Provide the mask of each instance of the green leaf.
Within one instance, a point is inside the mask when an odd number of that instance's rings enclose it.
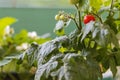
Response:
[[[70,33],[69,36],[70,39],[69,43],[70,43],[69,47],[71,47],[76,50],[76,49],[80,50],[81,46],[79,38],[80,39],[81,39],[81,35],[78,29],[76,29]],[[78,44],[79,46],[80,47],[77,46]]]
[[[38,63],[41,64],[45,58],[46,57],[50,54],[51,54],[57,51],[58,49],[57,43],[56,45],[54,42],[50,41],[48,42],[47,42],[41,45],[38,51],[38,55],[37,59],[41,62]]]
[[[55,53],[59,51],[59,47],[60,48],[62,43],[66,43],[68,41],[68,37],[66,36],[60,36],[62,37],[58,37],[52,40],[42,44],[39,48],[38,52],[38,56],[37,59],[40,59],[38,60],[42,62],[38,62],[41,64],[45,57],[48,57],[46,56],[53,54],[51,53]]]
[[[4,59],[0,61],[0,66],[3,66],[11,62],[13,60],[9,59]]]
[[[51,59],[46,63],[42,65],[38,65],[38,67],[37,71],[35,75],[35,80],[40,80],[42,76],[44,76],[43,74],[45,74],[46,79],[47,78],[50,76],[50,72],[55,69],[58,65],[58,61],[56,61],[64,55],[62,54],[58,54],[55,56],[51,57]],[[39,63],[39,62],[38,61],[38,63]]]
[[[105,22],[108,26],[109,24],[109,27],[113,30],[115,34],[118,33],[117,26],[115,23],[115,19],[114,19],[111,17],[107,17],[107,20]]]
[[[115,22],[117,30],[120,32],[120,20],[116,20],[113,22]]]
[[[89,76],[89,80],[98,80],[98,76],[101,80],[102,78],[102,73],[99,66],[97,61],[96,61],[91,58],[87,59],[87,62],[89,74],[90,78]]]
[[[112,72],[114,78],[117,72],[117,70],[115,60],[112,56],[109,60],[110,68],[110,69]]]
[[[20,59],[21,55],[22,54],[15,54],[17,55],[6,56],[5,59]]]
[[[86,48],[88,49],[83,49],[81,53],[81,55],[88,58],[89,56],[89,58],[93,58],[99,55],[100,54],[96,51],[98,50],[95,50],[95,48]]]
[[[61,66],[57,71],[53,71],[51,74],[51,76],[56,77],[54,76],[58,76],[58,80],[65,80],[64,77],[65,73],[64,70],[65,72],[64,68],[65,70],[64,66]]]
[[[93,32],[94,30],[94,21],[90,21],[92,22],[87,23],[85,27],[83,27],[82,32],[83,34],[81,40],[82,42],[83,40],[87,35],[89,32]]]
[[[64,27],[66,27],[70,24],[71,20],[69,20],[66,22],[65,22],[61,20],[57,22],[55,28],[54,27],[54,32],[58,35],[64,35],[65,34],[64,29]]]
[[[17,20],[15,18],[9,17],[5,17],[1,19],[0,20],[0,42],[1,44],[1,40],[3,37],[4,33],[4,29],[8,26],[16,22]]]
[[[103,47],[105,47],[109,44],[107,43],[110,43],[110,33],[108,29],[102,28],[101,28],[100,32],[98,34],[97,38],[95,40],[97,43]]]
[[[104,6],[110,6],[112,0],[102,0]]]
[[[55,31],[55,32],[58,36],[62,36],[65,35],[65,31],[62,27],[62,29]]]
[[[100,62],[102,65],[102,72],[106,72],[109,68],[109,61],[110,57],[106,54],[108,54],[108,52],[106,48],[102,48],[98,50],[99,55],[96,57],[97,62]]]
[[[114,56],[115,54],[115,59],[117,63],[117,66],[120,66],[120,51],[117,51],[116,55],[115,53]]]
[[[100,33],[100,28],[98,27],[96,27],[92,34],[92,38],[95,38],[97,35],[99,31]]]
[[[116,1],[114,4],[114,5],[116,8],[120,9],[120,1]]]
[[[25,51],[25,54],[23,52],[23,57],[22,60],[25,56],[24,55],[27,54],[27,57],[28,61],[30,64],[31,65],[36,61],[38,54],[38,48],[39,48],[38,44],[34,43],[32,43],[30,47]]]
[[[59,30],[63,28],[65,24],[63,21],[58,21],[56,24],[54,31]]]
[[[79,6],[82,7],[86,4],[87,0],[79,0]]]
[[[119,44],[116,36],[113,30],[109,27],[110,26],[105,24],[98,27],[98,30],[95,29],[93,33],[94,35],[93,35],[93,39],[95,37],[95,40],[99,45],[103,47],[106,47],[109,43],[113,43],[116,47],[119,47]],[[96,34],[98,34],[96,35]],[[94,33],[95,33],[95,34]],[[96,37],[95,36],[96,36]]]
[[[103,3],[102,1],[104,0],[94,0],[96,1],[92,0],[88,0],[90,1],[90,6],[94,8],[96,12],[97,11],[101,8],[101,7]],[[97,5],[97,6],[96,7],[96,5]]]
[[[63,60],[64,64],[64,73],[65,75],[64,76],[65,80],[88,80],[89,78],[89,72],[88,74],[89,71],[87,69],[87,65],[85,60],[84,59],[84,58],[77,54],[73,53],[70,53],[66,54]],[[87,75],[84,75],[85,74]]]
[[[16,34],[14,38],[15,43],[19,45],[25,42],[29,41],[28,36],[28,31],[26,30],[21,30],[20,33]]]

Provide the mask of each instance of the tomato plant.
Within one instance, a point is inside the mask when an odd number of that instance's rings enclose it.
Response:
[[[37,70],[35,76],[35,80],[86,80],[98,80],[98,79],[102,80],[104,77],[102,74],[108,70],[109,69],[110,69],[113,75],[113,79],[116,75],[117,71],[117,66],[120,66],[120,47],[119,43],[120,35],[120,10],[119,6],[120,0],[95,0],[97,1],[91,0],[68,0],[75,6],[76,10],[76,14],[68,13],[61,11],[60,10],[55,18],[57,21],[54,31],[57,35],[58,36],[54,39],[50,41],[46,42],[41,45],[37,44],[32,44],[30,48],[25,52],[28,57],[29,55],[29,60],[33,62],[31,63],[37,62]],[[68,34],[65,33],[65,28],[69,25],[72,20],[75,24],[76,28],[75,30]]]
[[[57,37],[52,40],[46,42],[42,44],[40,44],[32,43],[30,47],[23,53],[21,58],[19,58],[23,60],[27,58],[28,62],[32,65],[36,65],[37,69],[35,75],[35,80],[101,80],[104,78],[103,73],[110,69],[113,75],[113,78],[117,77],[116,76],[117,71],[117,67],[120,66],[120,42],[119,44],[120,36],[120,8],[119,6],[120,0],[68,0],[70,1],[75,1],[71,3],[74,5],[76,10],[75,14],[73,13],[67,13],[63,11],[59,11],[57,15],[55,18],[57,22],[54,31],[57,35]],[[65,33],[65,28],[67,28],[72,21],[74,22],[76,29],[72,31],[68,34]]]

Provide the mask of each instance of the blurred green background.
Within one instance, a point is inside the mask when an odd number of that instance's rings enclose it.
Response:
[[[55,26],[56,22],[54,18],[54,17],[58,12],[59,10],[63,10],[69,12],[73,12],[73,14],[75,10],[71,8],[65,8],[67,9],[62,8],[58,9],[60,8],[0,8],[0,18],[8,16],[13,17],[19,20],[14,24],[11,26],[14,27],[16,33],[17,33],[22,29],[27,29],[29,31],[38,31],[36,32],[40,35],[45,33],[49,33],[48,32],[54,35],[53,32],[53,30]],[[68,32],[74,28],[74,26],[70,26],[68,30],[66,31]]]
[[[12,27],[14,27],[16,33],[17,33],[22,29],[27,29],[29,31],[38,31],[36,32],[40,35],[50,32],[53,37],[54,35],[53,30],[55,26],[56,22],[54,18],[54,16],[59,12],[57,11],[64,10],[68,12],[74,12],[73,6],[71,6],[68,2],[68,0],[0,0],[0,18],[2,18],[8,16],[13,17],[19,20],[18,21],[18,22],[12,25]],[[66,31],[69,32],[74,28],[74,26],[72,27],[68,27],[71,28]]]

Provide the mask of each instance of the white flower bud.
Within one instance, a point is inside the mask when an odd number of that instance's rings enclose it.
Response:
[[[32,39],[36,39],[38,37],[36,32],[34,31],[32,32],[28,32],[28,37]]]

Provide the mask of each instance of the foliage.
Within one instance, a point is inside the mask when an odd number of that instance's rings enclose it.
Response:
[[[35,80],[43,80],[47,79],[52,80],[95,80],[102,79],[102,73],[106,72],[109,69],[109,67],[113,74],[113,77],[115,77],[117,71],[116,67],[120,65],[120,61],[119,56],[120,54],[119,37],[117,37],[119,34],[120,29],[118,28],[120,27],[119,23],[120,19],[118,14],[120,14],[119,9],[120,11],[119,4],[119,0],[118,1],[112,0],[95,0],[97,1],[89,0],[85,0],[87,1],[80,0],[75,2],[71,0],[69,1],[73,3],[72,5],[75,5],[77,12],[74,14],[67,13],[63,11],[60,11],[54,18],[58,21],[54,30],[54,32],[59,36],[54,39],[50,41],[44,43],[40,45],[34,46],[37,44],[32,45],[25,53],[26,55],[30,54],[32,49],[32,55],[28,55],[32,57],[28,60],[33,61],[37,61],[37,70],[35,76]],[[69,24],[72,20],[77,28],[77,29],[73,31],[69,34],[65,34],[65,32],[64,28],[69,25]],[[89,15],[89,14],[94,16],[96,19],[85,24],[83,24],[83,18],[85,15]],[[101,17],[104,16],[105,18]],[[106,13],[106,15],[103,14]]]
[[[32,43],[30,47],[22,54],[20,55],[20,59],[25,60],[23,59],[27,59],[30,64],[33,65],[37,66],[37,70],[35,76],[35,80],[95,80],[102,79],[103,78],[102,74],[108,70],[110,68],[113,74],[113,79],[115,76],[117,71],[116,67],[120,65],[120,48],[119,44],[120,28],[119,21],[120,23],[120,8],[119,6],[120,0],[95,0],[97,1],[89,0],[79,0],[79,2],[72,2],[76,9],[76,13],[74,14],[69,13],[69,14],[63,11],[60,11],[54,18],[58,21],[54,29],[54,31],[58,36],[54,39],[41,44]],[[76,29],[69,34],[65,34],[65,28],[70,25],[68,24],[72,21],[74,22],[77,29]],[[85,24],[83,23],[85,14],[86,15],[91,15],[95,17],[95,20],[91,20],[90,22]],[[25,41],[23,40],[25,39],[16,42],[22,43],[21,42],[21,41]],[[23,31],[23,34],[26,34],[26,31]],[[6,63],[3,64],[7,64],[8,60]],[[103,14],[106,13],[106,15]],[[16,39],[19,40],[19,38]],[[26,37],[25,40],[26,42]]]
[[[32,67],[30,64],[29,65],[27,59],[25,59],[22,61],[23,54],[22,54],[27,48],[28,50],[28,48],[32,42],[36,42],[37,44],[41,44],[49,40],[50,40],[49,35],[50,34],[41,35],[43,36],[38,36],[36,32],[35,31],[31,32],[29,32],[26,30],[22,30],[18,33],[14,33],[14,29],[11,27],[10,26],[17,21],[15,18],[9,17],[5,17],[0,19],[0,73],[3,72],[19,72],[17,73],[22,72],[29,72],[34,74],[35,72],[35,71],[31,69],[35,68],[34,69],[37,67],[34,68],[34,64]],[[1,76],[0,78],[1,80]]]

